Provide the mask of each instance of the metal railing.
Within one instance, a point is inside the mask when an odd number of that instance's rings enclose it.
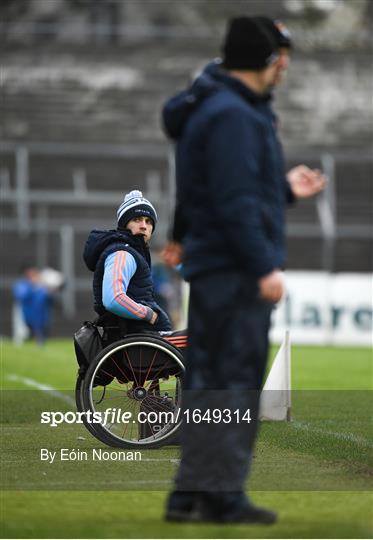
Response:
[[[163,243],[167,235],[167,229],[173,205],[174,187],[171,183],[173,178],[173,157],[168,148],[154,145],[76,145],[52,143],[38,143],[20,144],[3,141],[0,145],[0,155],[6,153],[14,154],[14,188],[11,188],[10,171],[2,166],[0,177],[1,185],[1,202],[13,205],[15,210],[15,218],[4,218],[1,225],[2,231],[16,233],[25,239],[30,233],[36,232],[35,258],[37,267],[48,266],[48,239],[50,232],[59,234],[60,252],[59,256],[60,270],[66,278],[66,284],[62,292],[62,303],[65,316],[72,317],[76,311],[76,292],[88,287],[76,278],[74,255],[75,237],[77,233],[86,233],[93,227],[112,228],[114,220],[95,219],[94,223],[86,218],[74,217],[71,224],[64,218],[53,218],[48,211],[56,206],[73,207],[93,207],[98,209],[107,207],[117,209],[126,189],[132,189],[137,186],[124,186],[121,191],[91,190],[87,188],[87,177],[85,169],[81,167],[72,169],[70,178],[65,179],[67,186],[72,179],[71,189],[30,189],[30,156],[66,156],[87,159],[99,157],[103,159],[141,159],[142,164],[151,159],[160,158],[168,163],[169,172],[167,176],[165,189],[161,190],[161,172],[153,168],[146,171],[144,196],[152,200],[157,208],[160,218],[157,228],[157,236]],[[12,286],[10,276],[3,276],[2,285],[6,287]]]

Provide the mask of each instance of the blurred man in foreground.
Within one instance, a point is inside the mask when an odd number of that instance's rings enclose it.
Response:
[[[278,59],[272,81],[270,92],[281,82],[290,64],[293,45],[290,33],[286,27],[281,21],[273,20],[264,16],[257,16],[252,18],[256,22],[260,24],[271,36],[277,46]],[[290,200],[307,198],[315,195],[324,189],[326,182],[325,176],[317,169],[311,169],[304,163],[293,168],[287,172],[286,176],[290,189]],[[166,264],[170,266],[176,266],[182,262],[182,242],[183,232],[182,213],[181,209],[177,207],[170,241],[165,248],[163,252],[163,258]],[[213,65],[222,65],[222,61],[219,59],[209,65],[207,69],[211,69]]]
[[[272,524],[276,519],[275,512],[254,506],[244,494],[245,480],[249,470],[256,433],[259,399],[267,359],[270,318],[273,305],[280,300],[284,290],[282,271],[286,262],[284,207],[298,194],[313,194],[322,189],[325,180],[314,172],[310,181],[298,177],[295,190],[285,176],[284,161],[276,130],[276,120],[270,106],[270,92],[284,68],[276,39],[259,18],[240,17],[231,21],[223,48],[223,63],[211,63],[188,89],[168,101],[164,110],[164,120],[167,133],[176,143],[177,207],[174,226],[174,243],[165,252],[165,259],[175,264],[183,252],[184,274],[191,285],[189,313],[189,346],[184,384],[184,403],[187,421],[183,424],[181,462],[167,506],[166,519],[176,521],[200,521]],[[214,411],[220,411],[219,422],[210,421]],[[194,411],[201,411],[201,418],[195,416]]]

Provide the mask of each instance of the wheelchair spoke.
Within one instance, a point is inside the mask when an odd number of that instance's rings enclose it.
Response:
[[[113,357],[112,359],[114,363],[117,367],[121,373],[122,373],[126,380],[126,383],[131,381],[127,378],[127,376],[126,375],[117,363]]]
[[[133,403],[131,409],[131,418],[135,417],[134,416],[135,411],[136,403]],[[124,432],[123,430],[122,438],[124,438],[126,432],[129,425],[129,422],[126,422],[125,425]],[[131,434],[130,437],[131,439]]]
[[[131,361],[128,354],[127,350],[125,348],[125,353],[127,357],[128,362],[130,366],[134,379],[134,380],[136,384],[136,386],[139,386],[139,384],[137,380],[136,376],[133,369]]]
[[[110,377],[117,378],[118,381],[122,384],[128,384],[129,380],[125,381],[120,381],[120,379],[113,374],[108,372],[102,368],[101,367],[99,371],[109,376]]]
[[[139,381],[139,386],[143,385],[142,384],[141,375],[142,357],[142,348],[140,345],[140,355],[139,353],[140,358],[139,375],[140,380]]]
[[[153,380],[153,378],[150,382],[149,386],[145,388],[147,392],[148,393],[156,391],[160,392],[159,380],[157,379]]]
[[[147,420],[146,424],[148,425],[152,433],[153,438],[157,437],[156,436],[156,434],[155,434],[152,426],[150,422]],[[138,440],[140,440],[139,438]]]
[[[110,391],[113,391],[123,393],[125,394],[127,392],[126,388],[128,387],[119,386],[117,387],[112,384],[110,386]]]
[[[162,372],[162,371],[167,369],[167,366],[163,365],[152,375],[152,379],[147,389],[145,385],[146,378],[144,382],[144,387],[148,390],[150,388],[151,384],[151,382],[159,376]],[[180,373],[178,372],[175,376],[176,376]]]
[[[139,407],[139,403],[138,401],[134,401],[134,405],[132,410],[131,411],[132,418],[135,419],[135,423],[134,424],[131,419],[131,423],[131,440],[136,439],[136,434],[135,436],[136,431],[133,433],[134,430],[138,429],[138,419]],[[137,436],[137,440],[139,440],[138,438]],[[137,415],[136,413],[137,410]]]
[[[152,367],[157,354],[158,354],[158,350],[157,348],[154,354],[150,365],[144,380],[144,385],[145,387],[145,383],[149,375],[150,371]]]
[[[124,399],[128,399],[129,401],[129,398],[124,396],[113,396],[111,397],[105,397],[105,401],[110,400],[119,400],[123,401]],[[101,401],[100,401],[95,404],[97,404],[101,403]]]

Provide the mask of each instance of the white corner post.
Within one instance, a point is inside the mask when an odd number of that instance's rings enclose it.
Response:
[[[261,395],[259,416],[261,420],[286,421],[291,421],[291,353],[290,334],[288,329],[285,334],[284,340],[273,362]]]

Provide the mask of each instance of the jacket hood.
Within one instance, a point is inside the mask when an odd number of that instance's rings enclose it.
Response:
[[[167,135],[172,139],[176,139],[180,137],[183,131],[185,125],[190,115],[203,100],[219,89],[222,85],[216,77],[221,70],[221,61],[217,60],[208,64],[203,71],[193,82],[189,88],[177,94],[168,100],[163,107],[162,116],[164,129]]]
[[[98,230],[92,230],[86,242],[83,253],[83,259],[89,270],[94,271],[101,255],[106,248],[113,244],[119,244],[128,245],[134,248],[145,257],[150,266],[149,250],[142,235],[132,235],[131,231],[107,230],[102,231]]]
[[[199,105],[203,101],[212,94],[222,88],[228,88],[241,95],[242,98],[249,102],[254,103],[262,102],[266,103],[272,99],[272,94],[268,92],[264,94],[258,94],[246,86],[242,82],[225,71],[221,59],[216,59],[208,64],[203,71],[193,82],[189,88],[175,95],[165,103],[162,114],[164,129],[167,135],[172,139],[177,140],[182,134],[186,123],[193,112]]]

